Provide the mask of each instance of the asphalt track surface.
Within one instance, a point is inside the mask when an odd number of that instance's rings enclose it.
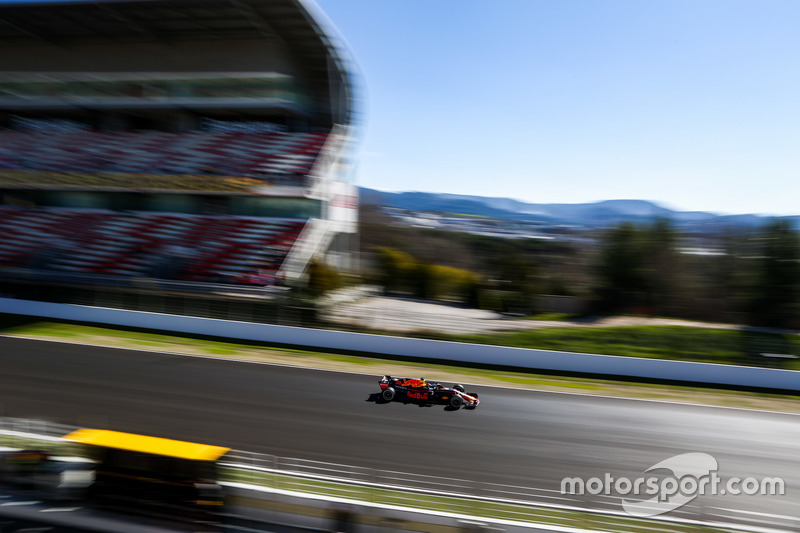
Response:
[[[700,496],[674,513],[679,517],[733,521],[779,528],[800,526],[800,416],[679,404],[485,387],[467,385],[467,390],[479,392],[482,404],[475,411],[375,402],[378,376],[344,373],[9,338],[0,338],[0,415],[39,419],[85,427],[97,427],[206,443],[281,456],[535,488],[556,494],[564,477],[639,477],[654,464],[679,454],[703,451],[718,460],[720,477],[782,477],[786,492],[784,496]],[[586,495],[579,500],[583,506],[610,508],[603,498]]]

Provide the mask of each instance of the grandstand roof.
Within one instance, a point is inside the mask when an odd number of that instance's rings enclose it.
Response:
[[[339,48],[333,45],[330,38],[308,11],[303,0],[82,0],[26,2],[15,0],[0,4],[0,46],[7,51],[8,47],[49,45],[67,49],[75,45],[113,43],[149,43],[172,44],[186,42],[261,39],[288,47],[311,75],[309,81],[327,93],[330,76],[336,76],[347,91],[351,86],[350,72],[344,65]],[[329,67],[335,65],[334,73]]]
[[[250,38],[282,39],[293,45],[302,47],[309,56],[325,57],[325,49],[319,46],[318,29],[294,0],[109,0],[100,2],[84,0],[41,2],[13,2],[0,5],[0,40],[4,45],[51,44],[66,46],[78,44],[104,42],[176,42],[200,40],[224,40]]]

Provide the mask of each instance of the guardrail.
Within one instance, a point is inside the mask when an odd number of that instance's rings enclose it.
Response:
[[[21,444],[30,440],[42,440],[52,442],[65,442],[60,438],[78,428],[69,425],[53,423],[54,422],[8,417],[0,417],[0,434],[5,436],[5,442],[12,445]]]
[[[234,450],[225,455],[222,466],[236,470],[232,475],[238,481],[283,490],[341,497],[375,503],[476,515],[487,518],[509,518],[520,521],[537,522],[556,519],[560,522],[577,522],[575,512],[590,513],[592,518],[581,516],[578,525],[599,522],[623,515],[620,497],[599,495],[593,496],[591,501],[555,490],[523,486],[506,485],[400,471],[369,468]],[[673,520],[690,520],[697,510],[688,508],[671,515]]]
[[[748,531],[768,531],[763,527],[763,518],[754,513],[735,514],[735,510],[721,508],[706,502],[693,502],[663,516],[646,519],[633,518],[622,511],[622,497],[598,495],[584,497],[562,493],[558,490],[499,484],[309,460],[236,450],[231,450],[220,462],[220,477],[223,482],[258,486],[277,491],[310,494],[380,505],[467,515],[486,519],[507,520],[616,533],[645,530],[694,533],[702,528],[717,527]],[[76,446],[59,438],[78,428],[72,426],[44,421],[0,417],[0,446],[29,447],[37,441],[47,442],[42,447],[59,443],[73,452]],[[771,515],[770,531],[796,531],[800,523],[800,518]],[[703,520],[709,516],[718,517],[713,521]]]

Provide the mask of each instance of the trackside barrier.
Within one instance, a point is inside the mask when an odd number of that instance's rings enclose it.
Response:
[[[298,520],[291,515],[304,514],[309,531],[328,527],[332,512],[343,508],[352,511],[358,522],[376,532],[406,530],[444,533],[548,531],[563,533],[628,533],[632,531],[648,531],[654,533],[706,533],[716,528],[764,533],[794,531],[800,520],[785,516],[785,521],[773,521],[769,532],[760,527],[762,518],[731,515],[728,509],[694,504],[671,512],[670,516],[644,520],[634,518],[621,511],[621,496],[594,495],[589,501],[583,496],[564,494],[557,490],[497,484],[362,467],[232,450],[219,462],[221,483],[226,486],[236,515],[231,517],[235,521],[246,521],[246,508],[266,510],[270,521]],[[45,447],[64,441],[58,437],[78,429],[61,424],[0,416],[0,450],[4,446],[24,448],[39,440],[46,442]],[[710,515],[717,518],[711,523],[696,519]]]
[[[800,391],[800,372],[777,369],[564,352],[450,342],[241,322],[56,303],[0,298],[0,312],[48,318],[90,322],[100,324],[145,328],[180,333],[216,336],[252,341],[399,356],[410,356],[435,360],[498,365],[542,370],[677,381],[783,390]]]

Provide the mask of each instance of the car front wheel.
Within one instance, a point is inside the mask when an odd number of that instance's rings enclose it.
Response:
[[[460,396],[456,395],[454,395],[450,400],[450,406],[456,409],[460,408],[463,404],[463,400]]]

